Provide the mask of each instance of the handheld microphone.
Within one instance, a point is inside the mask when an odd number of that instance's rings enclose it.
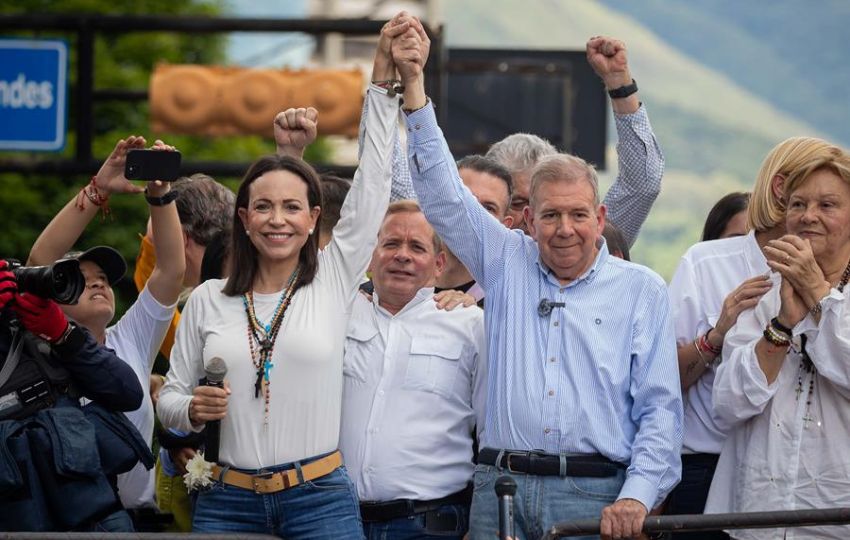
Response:
[[[219,452],[221,420],[206,422],[206,442],[204,460],[210,462],[217,463],[219,458]],[[218,388],[224,388],[223,384],[227,371],[226,363],[220,357],[213,357],[205,367],[206,385]]]
[[[499,536],[500,540],[510,540],[516,538],[515,531],[514,515],[513,498],[517,489],[516,483],[512,477],[505,475],[498,478],[495,483],[495,491],[499,501]]]
[[[541,317],[548,317],[551,313],[553,308],[560,308],[565,307],[565,303],[552,301],[544,298],[539,302],[537,309],[538,315]]]

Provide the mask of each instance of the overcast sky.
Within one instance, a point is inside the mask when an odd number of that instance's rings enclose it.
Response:
[[[232,64],[250,67],[302,67],[310,57],[314,47],[314,42],[311,36],[298,33],[285,34],[277,33],[230,33],[229,37],[228,56]],[[306,18],[306,0],[227,0],[225,7],[225,14],[242,17]]]

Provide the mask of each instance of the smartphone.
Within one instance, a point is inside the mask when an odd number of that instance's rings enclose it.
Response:
[[[148,149],[132,149],[127,154],[125,168],[125,177],[129,180],[135,180],[152,181],[156,180],[167,181],[173,181],[178,178],[181,161],[181,154],[177,151],[154,150]]]

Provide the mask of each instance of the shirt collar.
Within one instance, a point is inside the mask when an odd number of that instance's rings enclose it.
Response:
[[[416,294],[399,312],[394,315],[379,305],[379,296],[376,290],[374,293],[372,301],[376,311],[389,317],[399,316],[415,308],[424,302],[434,297],[434,287],[425,287],[416,292]]]
[[[589,283],[592,283],[602,266],[606,263],[610,256],[605,239],[601,235],[596,244],[598,252],[593,263],[590,268],[577,278],[565,286],[570,287],[577,283],[585,280]],[[549,281],[558,287],[565,287],[542,260],[539,254],[539,247],[535,245],[538,249],[538,256],[536,262],[540,271],[546,278]]]

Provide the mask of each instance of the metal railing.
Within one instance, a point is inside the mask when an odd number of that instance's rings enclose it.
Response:
[[[839,508],[736,513],[685,515],[647,516],[644,523],[643,532],[649,534],[667,532],[695,532],[742,529],[780,528],[837,525],[850,525],[850,507]],[[598,519],[587,519],[556,524],[543,536],[545,540],[600,534],[600,523]]]

